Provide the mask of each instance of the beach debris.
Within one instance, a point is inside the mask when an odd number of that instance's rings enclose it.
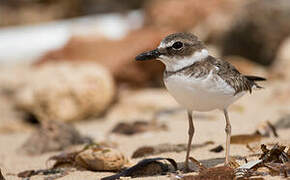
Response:
[[[172,144],[164,143],[166,144],[161,144],[153,146],[144,146],[140,147],[136,150],[133,153],[132,158],[138,158],[147,156],[152,155],[156,155],[167,152],[179,152],[186,151],[187,149],[187,144]],[[214,143],[211,141],[207,141],[207,142],[200,144],[195,144],[191,146],[192,150],[196,148],[200,148]]]
[[[4,176],[3,176],[0,168],[0,180],[5,180]]]
[[[21,147],[21,150],[30,155],[35,155],[53,151],[63,150],[68,147],[74,145],[82,144],[86,143],[90,143],[92,142],[91,138],[82,135],[71,125],[62,122],[50,121],[43,121],[45,122],[41,122],[40,127],[34,132],[31,135]]]
[[[198,175],[187,175],[182,177],[181,180],[204,180],[208,179],[213,180],[233,180],[235,176],[234,171],[234,169],[230,167],[225,166],[221,166],[219,167],[207,168],[203,170],[200,171]]]
[[[207,169],[201,162],[192,157],[189,157],[190,162],[191,161],[198,167],[199,171],[203,171],[203,170]]]
[[[255,134],[259,134],[263,136],[264,137],[270,137],[271,133],[275,138],[276,136],[276,138],[280,136],[278,134],[276,128],[270,121],[264,121],[260,123],[257,127]]]
[[[29,170],[23,171],[17,174],[18,177],[23,178],[29,178],[33,176],[40,175],[49,176],[44,178],[47,179],[55,179],[63,177],[67,175],[71,171],[70,169],[62,168],[57,168],[55,169],[49,169],[33,170]]]
[[[100,116],[105,112],[111,103],[115,96],[115,85],[111,74],[102,66],[95,63],[67,63],[64,62],[60,63],[47,63],[40,66],[33,66],[31,69],[30,79],[26,80],[27,81],[23,87],[15,93],[14,100],[17,108],[27,113],[33,114],[39,121],[50,120],[65,122],[81,120],[94,116]]]
[[[267,148],[266,145],[262,144],[261,147],[262,152],[263,152],[260,157],[259,160],[254,160],[247,163],[241,166],[235,170],[235,173],[238,178],[243,178],[247,177],[261,175],[259,176],[268,175],[280,175],[286,177],[288,177],[290,172],[289,163],[290,157],[288,153],[283,150],[287,147],[276,144],[270,149]],[[265,166],[267,169],[269,170],[265,170]]]
[[[139,120],[132,122],[121,122],[116,125],[112,130],[111,132],[113,133],[127,135],[133,135],[139,133],[147,132],[148,131],[152,131],[167,130],[167,126],[164,124],[160,124],[152,122],[148,122]]]
[[[85,146],[82,150],[72,152],[64,153],[58,154],[60,155],[53,156],[48,159],[48,161],[54,160],[55,161],[53,167],[53,168],[66,167],[74,167],[80,169],[84,169],[92,171],[118,171],[122,169],[128,162],[127,158],[121,152],[116,149],[115,149],[108,147],[103,146],[99,144],[93,144]]]
[[[270,137],[271,133],[275,138],[279,137],[275,126],[269,121],[264,121],[258,125],[256,130],[255,132],[251,134],[247,134],[233,135],[231,137],[231,144],[243,144],[247,145],[250,143],[257,142],[261,141],[262,138],[265,138]]]
[[[268,168],[270,171],[270,175],[275,176],[279,176],[279,175],[285,178],[289,178],[290,176],[290,162],[288,162],[283,164],[279,163],[265,163],[264,166]]]
[[[214,152],[218,153],[223,151],[224,149],[222,145],[218,145],[218,146],[211,149],[210,148],[210,152]]]
[[[132,61],[137,54],[157,46],[162,38],[167,34],[173,32],[167,29],[148,27],[145,28],[137,29],[131,31],[121,39],[116,39],[112,40],[101,37],[96,34],[92,36],[92,34],[79,36],[79,35],[72,36],[66,44],[58,49],[47,52],[44,56],[39,59],[36,63],[42,65],[52,62],[63,62],[65,61],[70,63],[77,62],[83,63],[86,62],[94,62],[106,67],[113,76],[117,84],[124,83],[131,86],[140,86],[142,87],[150,85],[161,86],[162,72],[163,67],[161,63],[154,61],[150,64],[144,63],[136,63]]]
[[[257,142],[261,141],[262,138],[270,137],[271,133],[274,137],[278,137],[279,136],[276,130],[276,127],[269,121],[265,121],[261,123],[257,126],[257,127],[256,131],[254,133],[250,134],[245,134],[235,135],[231,136],[231,144],[243,144],[247,145],[250,143]]]
[[[149,159],[144,159],[133,166],[119,173],[112,176],[105,177],[100,180],[112,180],[119,179],[122,177],[139,177],[146,176],[163,175],[167,173],[168,172],[172,171],[171,166],[172,166],[174,171],[178,170],[177,169],[177,164],[175,161],[175,160],[168,158],[153,158]],[[168,164],[161,161],[165,160],[169,162],[171,164]]]
[[[258,134],[242,134],[240,135],[235,135],[231,136],[231,144],[248,144],[253,142],[257,142],[261,140],[262,139],[262,135]]]
[[[256,170],[256,167],[262,163],[262,160],[255,160],[251,161],[247,162],[249,163],[244,164],[239,167],[235,169],[235,175],[237,178],[237,179],[241,178],[240,179],[247,177],[253,176],[254,175],[258,175],[255,170]],[[262,174],[260,173],[259,173],[260,175]]]
[[[275,144],[273,148],[269,150],[266,145],[262,144],[261,147],[261,149],[263,153],[260,158],[264,163],[272,162],[275,163],[285,163],[290,161],[290,157],[288,153],[287,155],[287,152],[284,152],[284,151],[286,147],[281,145]]]

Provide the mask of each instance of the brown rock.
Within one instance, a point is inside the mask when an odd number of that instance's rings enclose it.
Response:
[[[234,23],[228,32],[221,41],[223,45],[222,48],[222,55],[238,55],[252,60],[258,63],[265,65],[271,65],[276,58],[278,49],[281,44],[290,34],[290,25],[289,21],[290,15],[289,13],[290,9],[290,1],[286,0],[278,0],[273,3],[272,1],[264,0],[260,0],[256,1],[252,1],[246,6],[244,8],[239,15],[235,16],[236,17],[233,21]]]
[[[91,139],[87,137],[82,136],[73,126],[63,123],[59,122],[47,121],[41,123],[41,127],[31,135],[23,145],[22,144],[21,150],[24,150],[24,152],[30,155],[34,155],[41,154],[48,152],[62,150],[70,146],[79,144],[90,143]]]
[[[32,77],[20,91],[17,91],[16,98],[16,102],[17,106],[27,112],[36,116],[39,121],[48,120],[63,121],[63,122],[83,119],[92,116],[99,115],[105,111],[113,99],[115,91],[114,87],[114,83],[110,74],[106,69],[99,65],[92,63],[84,63],[80,64],[76,63],[49,63],[39,67],[34,67]]]
[[[228,0],[213,0],[209,1],[193,0],[155,0],[149,2],[145,10],[147,24],[152,25],[159,27],[169,27],[177,30],[178,31],[182,31],[191,29],[195,26],[203,21],[210,15],[215,13],[219,10],[226,8],[229,4]]]
[[[156,48],[160,41],[163,38],[172,31],[153,28],[145,28],[131,32],[124,38],[120,40],[111,40],[89,37],[74,37],[62,48],[58,50],[49,52],[36,63],[41,64],[52,61],[92,61],[97,62],[109,69],[118,83],[126,82],[132,85],[144,86],[144,85],[156,82],[160,83],[159,79],[161,78],[163,67],[160,62],[154,61],[150,63],[139,62],[135,62],[135,56],[140,53],[149,49]]]

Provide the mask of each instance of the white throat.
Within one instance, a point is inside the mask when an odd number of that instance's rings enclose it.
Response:
[[[195,52],[192,56],[183,58],[181,59],[173,58],[169,58],[162,55],[160,56],[159,60],[163,62],[164,63],[166,67],[166,71],[177,71],[183,68],[191,65],[195,63],[196,62],[203,60],[203,59],[208,57],[208,52],[206,49],[202,49],[202,50]]]

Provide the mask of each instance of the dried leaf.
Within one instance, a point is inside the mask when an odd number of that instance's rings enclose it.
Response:
[[[52,168],[56,168],[63,167],[71,166],[71,167],[75,166],[75,159],[76,155],[81,151],[76,151],[78,152],[74,152],[66,153],[64,152],[58,155],[53,156],[48,159],[48,161],[54,160],[55,162]]]
[[[132,177],[149,176],[168,173],[167,172],[169,171],[169,167],[168,164],[166,164],[159,161],[163,160],[167,160],[173,166],[175,170],[177,170],[177,166],[176,162],[172,159],[168,158],[153,158],[151,159],[145,159],[141,161],[135,165],[125,170],[120,173],[115,175],[102,178],[101,180],[113,180],[118,179],[121,177]]]
[[[272,131],[272,133],[273,133],[275,137],[279,137],[279,136],[274,125],[273,125],[268,121],[267,120],[267,124]]]
[[[232,180],[235,178],[234,169],[230,167],[222,166],[220,167],[215,167],[206,169],[202,171],[197,175],[191,175],[185,176],[181,179],[184,180]]]
[[[252,152],[256,152],[255,151],[248,143],[246,146],[246,148]]]
[[[37,174],[35,170],[28,170],[18,173],[18,175],[16,176],[20,177],[25,178],[33,176]]]
[[[138,133],[142,133],[148,131],[165,130],[167,130],[167,126],[165,124],[161,124],[151,123],[144,121],[136,121],[132,123],[123,122],[119,123],[113,128],[111,132],[119,134],[128,135],[133,135]]]
[[[167,152],[179,152],[186,151],[187,149],[187,144],[158,144],[160,145],[152,146],[143,146],[139,148],[133,153],[132,158],[136,158],[143,157],[151,155],[156,155]],[[210,144],[214,144],[213,143],[212,141],[207,141],[207,142],[200,144],[196,144],[191,146],[192,149],[204,147]]]
[[[220,145],[214,148],[210,149],[210,152],[214,152],[218,153],[223,151],[224,149],[222,145]]]
[[[4,176],[3,176],[0,168],[0,180],[5,180]]]
[[[263,121],[265,122],[261,122],[258,126],[255,133],[260,135],[264,137],[270,137],[270,134],[272,134],[275,136],[273,137],[278,137],[278,132],[277,134],[276,127],[269,121]]]
[[[60,168],[51,168],[53,169],[49,169],[33,170],[29,170],[18,173],[18,175],[16,176],[23,178],[29,178],[36,175],[58,175],[58,177],[62,177],[68,174],[69,170],[68,169]]]
[[[246,144],[254,142],[257,142],[261,140],[262,136],[259,134],[243,134],[241,135],[237,135],[231,136],[231,144]]]
[[[235,169],[239,167],[240,165],[236,160],[234,157],[231,157],[229,162],[229,166]]]
[[[286,146],[281,146],[277,144],[271,149],[269,151],[266,146],[267,145],[262,144],[261,147],[261,151],[262,149],[263,153],[260,158],[264,163],[270,162],[277,163],[284,163],[289,162],[290,159],[289,158],[286,152],[284,152]]]
[[[203,170],[207,169],[201,162],[192,157],[189,157],[189,158],[192,162],[198,166],[199,170],[199,171],[203,171]]]

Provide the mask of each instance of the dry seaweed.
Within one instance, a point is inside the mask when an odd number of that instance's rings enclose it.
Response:
[[[52,175],[54,180],[55,179],[60,178],[68,174],[70,170],[69,169],[61,168],[53,168],[51,169],[32,170],[29,170],[18,173],[18,175],[17,176],[21,178],[29,178],[36,175],[43,175],[47,176],[48,175]],[[46,179],[49,178],[53,178],[51,177],[46,177]]]
[[[181,178],[183,180],[219,180],[233,180],[235,177],[234,169],[230,167],[224,166],[220,166],[222,167],[218,167],[208,168],[201,171],[200,172],[198,175],[188,175]]]
[[[167,160],[174,168],[174,170],[177,170],[177,164],[173,159],[167,158],[154,158],[150,159],[145,159],[141,161],[135,165],[115,175],[102,178],[101,180],[113,180],[118,179],[121,177],[134,177],[151,176],[156,175],[165,174],[170,171],[170,169],[169,164],[161,162],[163,160]]]
[[[254,142],[257,142],[261,140],[263,136],[259,134],[244,134],[240,135],[235,135],[231,136],[231,144],[246,144]]]
[[[276,136],[276,138],[280,136],[278,134],[276,128],[273,124],[268,121],[267,120],[267,124],[268,126],[272,132],[275,138]]]
[[[281,146],[277,144],[271,149],[267,149],[266,145],[262,144],[261,147],[261,151],[262,149],[263,153],[260,158],[263,162],[264,163],[269,163],[267,162],[276,163],[284,163],[289,162],[290,159],[289,158],[286,152],[284,152],[286,146]]]
[[[220,145],[218,146],[211,149],[210,148],[210,152],[214,152],[218,153],[223,151],[224,149],[222,145]]]
[[[263,152],[260,157],[259,160],[251,161],[243,165],[236,169],[235,173],[238,178],[242,178],[254,176],[259,175],[270,175],[274,176],[279,175],[286,177],[290,176],[289,175],[290,168],[289,163],[289,158],[288,154],[284,151],[286,147],[285,146],[281,146],[277,144],[273,146],[274,147],[269,150],[266,146],[267,145],[262,144],[261,147],[262,152]],[[265,167],[271,172],[269,172],[264,170],[260,171],[256,171],[258,170]]]
[[[165,130],[167,130],[167,126],[164,124],[159,125],[161,124],[152,123],[144,121],[136,121],[131,123],[125,122],[121,122],[119,123],[113,128],[111,132],[114,133],[126,135],[133,135],[138,133],[142,133],[148,131]]]
[[[62,153],[58,155],[53,156],[48,159],[48,161],[51,161],[52,160],[56,162],[54,163],[52,168],[64,167],[65,166],[72,167],[76,166],[75,161],[75,159],[76,155],[81,151],[75,151],[77,152],[63,153]]]
[[[5,180],[4,176],[3,176],[0,168],[0,180]]]
[[[268,168],[270,170],[270,174],[273,175],[279,175],[285,178],[289,178],[290,176],[290,162],[288,162],[284,164],[278,163],[265,163],[264,166]]]
[[[273,137],[278,137],[278,134],[274,125],[270,124],[272,123],[268,121],[264,121],[266,122],[261,123],[255,132],[251,134],[247,134],[235,135],[231,136],[231,144],[244,144],[246,145],[253,142],[257,142],[261,141],[261,139],[265,137],[269,137],[271,133],[275,136]]]
[[[154,146],[143,146],[134,151],[132,158],[138,158],[147,156],[152,155],[156,155],[167,152],[179,152],[186,151],[187,149],[187,145],[185,144],[169,144],[165,143],[167,144],[161,144]],[[206,146],[214,143],[211,141],[207,141],[207,142],[200,144],[196,144],[191,146],[192,149],[199,148]]]
[[[199,169],[199,171],[203,171],[203,170],[207,169],[201,162],[192,157],[189,157],[189,158]]]
[[[72,145],[82,144],[86,143],[90,143],[92,142],[91,138],[84,136],[83,136],[72,126],[68,124],[60,122],[52,121],[46,121],[41,123],[41,127],[28,138],[26,142],[22,145],[22,150],[23,150],[30,155],[35,155],[53,151],[62,150]]]

